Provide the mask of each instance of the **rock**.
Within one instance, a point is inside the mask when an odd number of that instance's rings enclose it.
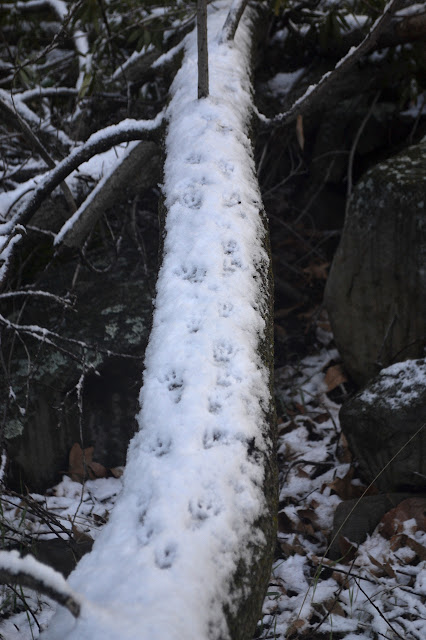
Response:
[[[426,137],[420,143],[407,149],[402,153],[370,169],[356,186],[352,195],[339,247],[334,258],[325,293],[325,301],[336,342],[347,370],[359,384],[364,384],[382,368],[398,360],[423,357],[426,329],[426,315],[423,310],[426,293]]]
[[[341,536],[358,545],[365,541],[367,535],[371,535],[385,514],[411,495],[413,495],[408,493],[389,493],[385,494],[366,496],[360,499],[345,500],[338,505],[334,515],[333,528],[329,551],[327,554],[330,559],[337,560],[344,555],[344,550],[340,547],[339,540]]]
[[[367,483],[374,481],[379,490],[384,492],[391,491],[412,490],[417,491],[426,488],[426,428],[420,429],[426,422],[426,358],[415,361],[411,360],[393,365],[384,370],[360,392],[343,404],[339,414],[341,426],[353,454],[359,465],[360,473]]]
[[[108,468],[124,465],[128,443],[137,428],[135,417],[138,410],[138,397],[142,379],[143,357],[151,324],[153,283],[156,273],[158,226],[155,216],[141,225],[148,253],[146,265],[132,237],[130,226],[124,234],[119,255],[111,269],[104,272],[95,272],[86,266],[81,266],[73,289],[72,284],[78,259],[61,258],[51,266],[37,283],[38,288],[62,295],[71,290],[76,297],[74,309],[64,309],[43,299],[31,299],[18,317],[12,309],[10,317],[22,323],[42,326],[62,336],[59,350],[24,335],[25,349],[17,338],[9,343],[13,365],[10,380],[11,393],[4,431],[9,461],[8,484],[19,491],[25,487],[32,491],[41,492],[56,483],[68,469],[68,458],[71,447],[77,442],[84,447],[94,446],[93,459]],[[78,412],[77,385],[84,371],[82,398],[82,416]],[[101,246],[96,257],[98,267],[105,266],[105,248]],[[8,386],[0,383],[1,402],[4,407],[9,391]],[[83,341],[95,348],[84,350],[66,339]],[[107,351],[131,356],[126,358],[115,355]],[[95,254],[88,253],[93,261]]]

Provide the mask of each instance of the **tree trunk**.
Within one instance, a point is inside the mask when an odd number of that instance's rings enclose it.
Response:
[[[255,13],[244,15],[233,42],[218,42],[229,3],[220,3],[209,15],[210,95],[202,101],[196,100],[197,74],[197,44],[195,34],[188,40],[183,63],[172,86],[166,141],[163,189],[165,216],[163,249],[152,332],[147,350],[139,420],[140,430],[130,445],[122,495],[90,554],[84,557],[70,578],[70,586],[86,598],[76,622],[66,610],[58,612],[43,638],[77,640],[136,640],[250,640],[259,617],[270,573],[275,536],[277,486],[273,394],[272,285],[268,233],[256,175],[250,137],[253,108],[251,97],[250,60]]]

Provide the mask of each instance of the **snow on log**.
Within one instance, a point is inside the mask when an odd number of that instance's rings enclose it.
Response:
[[[73,589],[84,596],[80,617],[75,621],[66,610],[60,609],[41,638],[71,640],[250,640],[259,616],[269,576],[275,535],[276,491],[273,406],[271,390],[272,354],[271,309],[272,288],[267,234],[249,134],[252,115],[250,60],[254,13],[244,15],[233,42],[218,42],[230,2],[216,2],[209,15],[210,97],[197,101],[197,45],[194,33],[187,37],[183,64],[173,83],[169,108],[163,187],[165,218],[162,265],[159,272],[153,327],[146,356],[138,432],[130,445],[122,495],[90,554],[84,557],[68,580]]]

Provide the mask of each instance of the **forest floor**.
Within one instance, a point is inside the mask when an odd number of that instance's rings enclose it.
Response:
[[[278,451],[280,487],[277,544],[272,576],[264,606],[264,616],[258,627],[256,640],[283,640],[292,638],[362,640],[388,639],[423,640],[426,615],[426,534],[414,520],[409,520],[396,535],[385,537],[377,530],[358,548],[337,533],[333,546],[341,551],[339,562],[326,557],[333,535],[333,515],[338,504],[343,500],[360,497],[365,491],[340,429],[338,415],[340,405],[351,389],[335,348],[325,312],[318,305],[309,312],[300,311],[299,324],[281,309],[276,311],[277,342],[281,340],[286,351],[297,345],[289,363],[276,368],[276,394],[279,438]],[[42,496],[5,494],[2,499],[2,536],[14,536],[33,540],[34,548],[42,541],[72,538],[77,544],[88,545],[95,539],[106,521],[121,488],[120,469],[106,470],[90,462],[90,449],[85,453],[91,475],[100,474],[110,476],[80,482],[83,466],[83,452],[76,444],[70,455],[70,466],[61,483]],[[29,640],[38,637],[41,630],[47,625],[56,605],[46,597],[27,589],[2,587],[2,613],[0,621],[0,638],[7,640]],[[301,354],[298,331],[305,334],[305,353]]]

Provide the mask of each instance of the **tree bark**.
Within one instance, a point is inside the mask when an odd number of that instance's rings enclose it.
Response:
[[[209,95],[209,80],[208,57],[207,24],[207,0],[198,0],[197,5],[197,33],[198,55],[198,99],[205,98]]]

